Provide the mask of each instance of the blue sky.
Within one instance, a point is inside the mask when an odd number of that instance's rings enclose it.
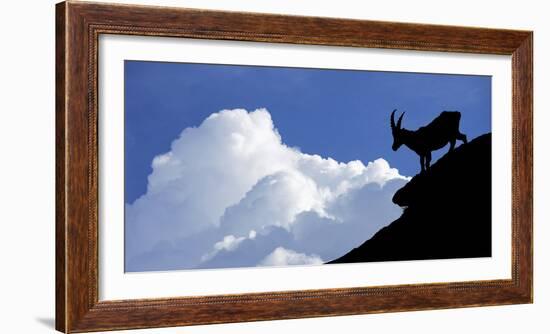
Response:
[[[251,111],[258,108],[267,108],[285,144],[292,147],[299,147],[302,152],[329,157],[342,162],[360,160],[365,164],[382,156],[393,167],[398,168],[401,174],[411,176],[419,171],[418,157],[403,146],[397,153],[391,150],[392,139],[389,124],[389,115],[394,108],[406,112],[403,122],[404,128],[415,129],[427,123],[444,110],[457,110],[462,112],[461,131],[471,138],[491,131],[491,78],[487,76],[455,75],[268,67],[134,61],[125,61],[125,203],[131,203],[145,192],[153,158],[170,150],[170,145],[185,128],[199,125],[209,115],[223,109],[243,108]],[[435,160],[448,149],[444,148],[434,155]]]

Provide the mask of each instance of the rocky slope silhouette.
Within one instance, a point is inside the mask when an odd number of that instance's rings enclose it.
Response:
[[[341,263],[456,258],[491,257],[491,133],[481,136],[445,155],[434,164],[429,171],[415,176],[402,188],[397,191],[392,199],[394,203],[404,208],[402,216],[387,226],[381,229],[371,238],[345,255],[328,263]]]

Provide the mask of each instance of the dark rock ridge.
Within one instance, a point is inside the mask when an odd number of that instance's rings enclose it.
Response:
[[[402,188],[397,191],[392,199],[394,203],[405,208],[401,217],[379,231],[363,244],[329,263],[342,263],[434,259],[491,257],[491,133],[481,136],[445,155],[434,164],[429,171],[415,176]]]

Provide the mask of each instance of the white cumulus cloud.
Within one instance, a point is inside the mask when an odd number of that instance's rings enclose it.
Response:
[[[265,257],[260,263],[261,266],[276,266],[299,265],[305,265],[322,264],[323,260],[319,256],[315,255],[307,255],[302,253],[298,253],[292,250],[286,249],[282,247],[277,247],[274,251]]]
[[[170,151],[154,158],[146,193],[126,207],[126,270],[134,271],[265,265],[267,258],[280,248],[277,254],[316,254],[316,258],[327,261],[342,255],[369,237],[380,228],[398,217],[401,209],[391,203],[392,194],[408,180],[381,158],[364,165],[361,161],[339,162],[328,157],[306,154],[284,144],[272,121],[270,113],[264,108],[249,112],[240,108],[213,113],[197,127],[184,129],[178,138],[173,141]]]

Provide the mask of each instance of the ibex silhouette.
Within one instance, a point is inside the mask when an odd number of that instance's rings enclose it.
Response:
[[[401,145],[404,145],[419,155],[421,168],[422,172],[430,168],[431,156],[431,152],[440,149],[450,142],[449,153],[454,149],[457,139],[462,141],[463,143],[467,143],[467,138],[465,134],[460,133],[459,128],[461,113],[457,111],[444,111],[429,124],[414,131],[402,128],[401,125],[404,114],[403,112],[395,125],[394,116],[396,110],[392,111],[390,122],[393,138],[392,150],[397,151]]]

